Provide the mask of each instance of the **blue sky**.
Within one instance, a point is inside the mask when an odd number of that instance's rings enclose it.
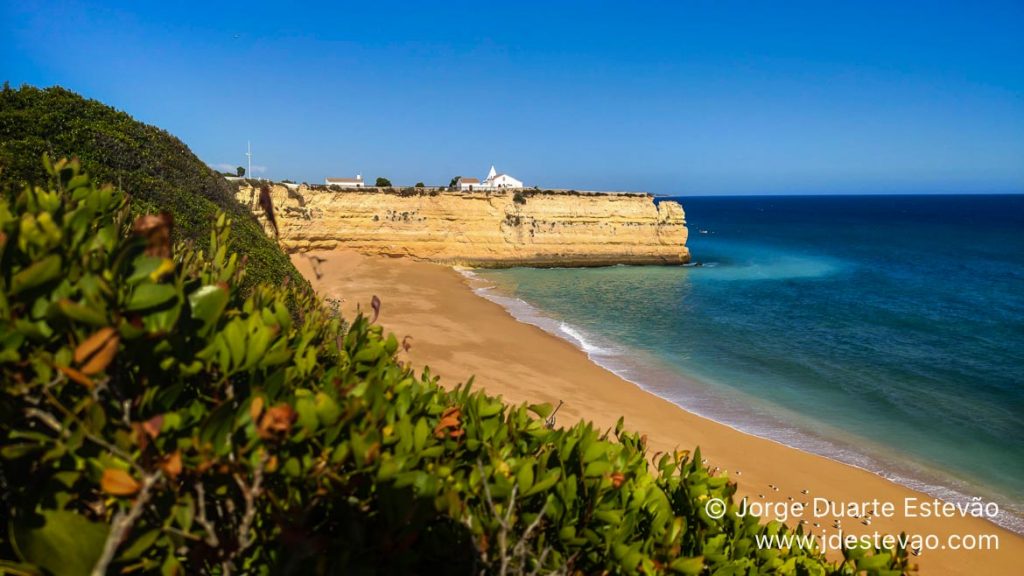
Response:
[[[4,2],[0,10],[0,79],[40,86],[61,85],[114,106],[177,135],[209,164],[243,165],[246,140],[253,141],[255,162],[269,178],[319,182],[326,176],[388,176],[395,184],[446,183],[454,175],[483,176],[491,163],[534,186],[647,191],[668,194],[1024,192],[1024,2],[521,2],[503,4],[479,2],[247,2],[172,3]]]

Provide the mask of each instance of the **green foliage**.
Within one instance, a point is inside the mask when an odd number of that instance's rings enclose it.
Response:
[[[244,177],[246,173],[246,169],[242,166],[238,166],[236,169],[236,176],[239,177]]]
[[[522,191],[515,191],[513,198],[513,202],[517,204],[524,205],[526,204],[527,200],[525,196]]]
[[[428,372],[418,375],[397,359],[400,342],[359,316],[347,331],[339,318],[301,287],[259,286],[246,296],[237,287],[245,270],[228,246],[230,223],[222,214],[203,249],[179,242],[169,254],[158,217],[133,218],[120,191],[93,186],[74,162],[48,167],[50,185],[5,197],[0,209],[0,448],[5,524],[0,541],[0,567],[25,573],[270,574],[582,572],[628,574],[853,574],[866,567],[876,574],[907,567],[904,551],[858,552],[842,564],[829,564],[815,551],[754,549],[753,535],[785,533],[789,528],[736,515],[735,484],[702,466],[700,452],[666,454],[649,461],[644,438],[622,429],[602,432],[582,423],[567,429],[548,429],[549,404],[513,407],[464,385],[446,392]],[[710,497],[731,502],[723,520],[706,516],[703,504]],[[298,315],[289,314],[286,303],[295,300]]]
[[[388,188],[393,186],[389,179],[382,177],[378,177],[375,182],[375,186],[381,188]]]
[[[425,186],[425,184],[421,181],[419,182],[418,182],[413,186],[416,188],[424,188]]]
[[[459,178],[461,178],[461,176],[456,176],[451,179],[451,180],[448,186],[450,188],[455,188],[458,182]]]
[[[0,93],[0,193],[17,194],[23,183],[46,184],[48,176],[39,162],[45,152],[54,158],[77,156],[86,172],[97,181],[114,183],[133,197],[131,208],[137,214],[167,211],[173,215],[175,240],[192,240],[201,245],[207,242],[219,211],[227,213],[234,222],[233,240],[237,249],[247,256],[247,288],[263,283],[304,282],[287,257],[264,233],[255,218],[235,200],[233,187],[219,174],[204,164],[179,140],[161,129],[141,123],[122,112],[59,87],[42,89],[24,86],[19,89],[4,88]]]

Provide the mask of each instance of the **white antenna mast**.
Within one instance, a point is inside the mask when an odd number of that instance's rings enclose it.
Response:
[[[246,174],[248,178],[252,178],[252,169],[251,160],[252,156],[251,149],[251,141],[247,141],[247,153],[246,153],[248,164],[248,168]]]

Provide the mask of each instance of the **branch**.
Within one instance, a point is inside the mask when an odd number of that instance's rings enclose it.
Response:
[[[262,489],[263,470],[268,459],[268,455],[264,452],[263,456],[253,473],[253,484],[248,488],[240,475],[236,473],[234,476],[235,480],[242,492],[245,499],[245,511],[239,531],[237,554],[242,552],[251,545],[252,541],[250,537],[250,533],[256,513],[256,499],[260,496]]]
[[[206,533],[205,541],[210,547],[215,548],[219,547],[219,540],[212,524],[206,516],[205,493],[201,479],[196,485],[196,492],[198,504],[198,514],[196,520],[203,528]]]
[[[149,499],[151,488],[160,478],[162,473],[158,470],[143,477],[142,485],[138,495],[127,514],[120,509],[115,515],[100,557],[92,571],[92,576],[103,576],[107,573],[107,569],[124,537],[138,519]]]

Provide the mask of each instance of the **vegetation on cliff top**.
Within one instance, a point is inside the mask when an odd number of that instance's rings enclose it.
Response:
[[[738,516],[733,482],[704,468],[699,452],[647,455],[645,438],[618,428],[602,432],[583,422],[562,430],[545,425],[550,405],[513,407],[464,385],[448,392],[429,373],[417,374],[402,360],[402,345],[367,318],[357,317],[348,328],[304,287],[260,284],[246,295],[236,288],[247,271],[232,250],[229,221],[222,214],[204,246],[170,242],[169,220],[154,215],[134,218],[120,190],[94,186],[73,161],[46,167],[49,185],[4,195],[0,207],[0,494],[6,524],[0,535],[0,569],[20,574],[457,573],[897,574],[908,565],[905,551],[850,550],[844,563],[828,563],[817,551],[757,549],[754,536],[790,532],[783,524]],[[717,497],[730,504],[724,518],[708,517],[703,503]],[[297,314],[289,314],[286,302],[296,302]]]
[[[283,252],[266,236],[253,216],[235,201],[233,187],[192,153],[185,144],[165,131],[137,121],[127,114],[59,87],[44,89],[25,86],[15,90],[5,85],[0,94],[0,191],[15,193],[22,183],[45,184],[48,177],[39,160],[45,152],[54,158],[76,156],[89,175],[101,182],[112,182],[132,196],[132,210],[137,214],[168,211],[174,216],[176,239],[207,242],[218,212],[226,212],[234,221],[234,242],[248,260],[247,287],[261,283],[304,282]]]

